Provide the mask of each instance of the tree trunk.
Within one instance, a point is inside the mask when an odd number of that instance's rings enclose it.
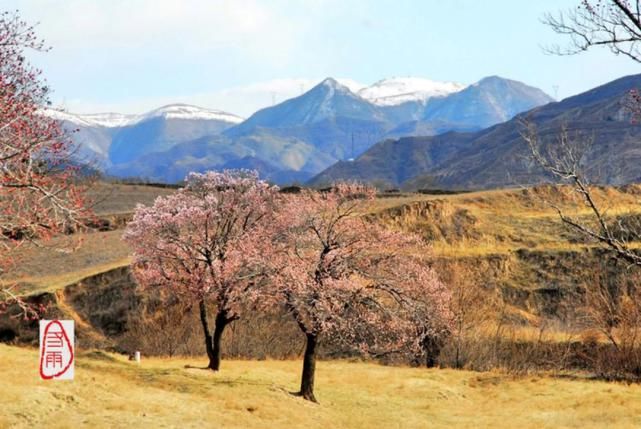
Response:
[[[213,337],[210,332],[208,322],[206,307],[204,301],[200,301],[199,305],[200,309],[200,317],[204,333],[206,349],[209,360],[208,368],[214,371],[218,371],[220,368],[221,356],[221,341],[223,332],[226,326],[238,318],[237,316],[228,317],[228,313],[225,311],[219,311],[216,316]]]
[[[203,329],[205,340],[206,349],[207,355],[209,359],[209,363],[208,368],[213,369],[214,355],[214,351],[212,337],[210,333],[208,324],[206,307],[205,302],[201,300],[199,303],[200,317]]]
[[[305,399],[316,403],[317,401],[314,395],[314,384],[316,360],[316,347],[318,343],[318,338],[316,334],[306,333],[306,347],[304,357],[303,368],[300,391],[298,394]]]
[[[434,368],[437,364],[437,359],[440,352],[440,345],[437,339],[429,336],[423,340],[423,347],[425,354],[425,364],[427,368]],[[458,348],[456,352],[458,353]],[[458,354],[457,358],[458,361]]]
[[[230,323],[232,319],[227,319],[227,313],[223,311],[217,313],[215,323],[213,338],[213,343],[212,356],[210,356],[210,362],[209,366],[212,370],[217,371],[220,369],[221,355],[221,341],[223,332],[226,326]]]

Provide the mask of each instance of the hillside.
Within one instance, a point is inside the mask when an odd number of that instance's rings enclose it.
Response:
[[[130,250],[121,239],[123,225],[131,218],[134,209],[137,204],[152,204],[156,197],[174,192],[173,189],[150,186],[99,183],[89,191],[89,197],[93,200],[94,210],[97,216],[103,223],[100,231],[68,236],[60,236],[38,246],[25,246],[17,250],[15,255],[21,259],[20,265],[13,268],[10,274],[5,277],[4,281],[18,281],[22,286],[24,292],[35,293],[46,291],[55,291],[94,275],[128,265]]]
[[[230,166],[256,166],[261,175],[278,183],[304,182],[337,161],[356,157],[387,136],[406,135],[430,135],[451,130],[477,130],[487,125],[502,121],[526,109],[548,102],[550,98],[540,91],[518,82],[500,78],[487,78],[463,90],[461,85],[401,79],[382,81],[355,93],[334,79],[328,78],[302,95],[257,112],[243,122],[224,131],[221,135],[208,137],[179,145],[167,151],[162,151],[111,171],[118,176],[135,174],[164,181],[176,181],[188,170],[224,169]],[[464,112],[467,105],[473,106],[479,117]]]
[[[165,106],[142,115],[119,129],[115,134],[109,149],[109,160],[114,164],[123,164],[153,152],[161,152],[181,143],[207,136],[218,134],[243,120],[239,117],[225,112],[186,105],[177,104]]]
[[[547,177],[528,160],[528,150],[520,134],[523,129],[521,121],[525,118],[535,124],[545,148],[554,145],[562,127],[566,126],[573,140],[582,142],[587,154],[584,162],[591,179],[596,183],[617,185],[635,182],[641,177],[640,162],[641,125],[632,121],[625,107],[629,91],[641,86],[641,74],[619,79],[579,95],[532,109],[504,123],[473,133],[448,133],[431,137],[386,140],[373,147],[353,162],[341,162],[331,167],[313,179],[313,183],[320,184],[342,179],[355,179],[392,186],[403,185],[408,188],[435,187],[454,189],[487,189],[544,182]]]
[[[551,371],[581,377],[599,375],[590,355],[608,351],[607,339],[597,331],[587,329],[574,310],[582,308],[578,288],[605,273],[613,284],[628,275],[601,248],[564,228],[546,202],[553,202],[578,219],[588,214],[569,190],[552,186],[528,189],[498,190],[446,195],[384,193],[362,214],[389,227],[415,233],[432,243],[431,263],[441,278],[453,287],[474,291],[481,319],[464,335],[462,368],[482,371],[499,368],[517,374]],[[180,370],[184,363],[197,364],[198,359],[176,360],[176,355],[199,356],[203,353],[202,334],[197,309],[188,303],[164,303],[153,290],[141,291],[129,271],[130,249],[121,241],[122,227],[137,200],[149,204],[156,195],[168,193],[171,189],[125,185],[103,185],[95,191],[107,196],[97,208],[106,230],[67,238],[66,252],[46,247],[25,247],[20,257],[23,262],[4,281],[18,284],[16,291],[25,295],[28,302],[46,305],[45,318],[73,319],[76,323],[76,340],[82,352],[93,348],[127,354],[141,349],[147,366],[149,356],[174,356],[171,360],[154,360],[153,369],[137,377],[134,372],[126,372],[127,379],[158,383],[161,378],[175,381],[170,390],[179,385],[196,395],[190,399],[200,404],[202,391],[211,403],[213,395],[222,394],[214,384],[211,391],[198,382],[202,370]],[[277,383],[278,389],[294,389],[299,365],[289,359],[300,356],[303,339],[292,317],[276,310],[269,312],[246,312],[223,336],[224,368],[239,368],[229,359],[241,359],[237,378],[247,381],[247,376],[258,385]],[[639,186],[594,189],[595,199],[615,219],[638,219],[641,215],[638,200],[641,190]],[[375,389],[377,395],[386,398],[401,394],[403,402],[416,396],[411,389],[418,388],[415,380],[401,392],[386,392],[388,384],[377,383],[350,388],[320,374],[318,397],[324,407],[338,391],[351,391],[351,405],[359,390]],[[8,315],[0,316],[0,343],[37,345],[37,324]],[[333,366],[336,357],[358,357],[333,345],[329,337],[319,350],[319,374]],[[122,357],[99,355],[99,371],[106,377],[131,367]],[[453,341],[447,340],[437,360],[444,367],[458,367],[459,355]],[[387,369],[391,377],[406,377],[401,366],[415,363],[410,356],[381,357],[379,361],[397,367]],[[269,359],[285,359],[255,379],[248,375],[247,366],[271,365]],[[289,367],[288,381],[269,381],[279,367]],[[79,359],[79,374],[92,366],[91,352]],[[71,390],[76,407],[93,399]],[[381,420],[396,418],[391,408],[381,407]],[[150,392],[133,380],[130,389],[146,395]],[[366,421],[350,415],[345,424],[359,426]],[[224,383],[240,386],[244,383],[226,378]],[[477,372],[477,377],[506,377]],[[360,372],[360,377],[387,376]],[[446,385],[453,382],[444,375],[439,376]],[[132,418],[115,412],[112,418]],[[83,238],[82,246],[74,247],[77,238]],[[246,399],[257,392],[241,392]],[[333,401],[330,407],[340,409],[339,402]],[[447,371],[436,374],[467,374]],[[457,273],[466,273],[464,277],[451,277]],[[510,387],[501,383],[501,392]],[[417,410],[417,419],[425,416]],[[461,392],[469,398],[472,392]]]
[[[397,427],[401,421],[404,428],[479,428],[533,428],[550,427],[599,428],[604,427],[631,428],[640,425],[641,404],[638,400],[641,390],[639,386],[568,378],[528,377],[518,378],[492,373],[382,366],[373,364],[338,361],[319,362],[317,373],[317,396],[321,405],[308,403],[289,394],[296,389],[300,361],[226,361],[220,374],[184,366],[203,366],[202,358],[157,359],[144,356],[140,367],[120,355],[84,350],[77,356],[75,380],[71,382],[43,382],[36,377],[37,350],[0,345],[0,383],[3,387],[3,411],[0,415],[0,427],[24,427],[45,426],[55,428],[86,426],[152,427],[291,428],[327,428]]]
[[[227,132],[226,135],[236,135],[256,127],[279,128],[304,125],[343,116],[355,119],[378,121],[385,120],[380,110],[375,106],[351,91],[348,87],[341,84],[333,78],[327,78],[317,85],[302,95],[285,101],[275,106],[259,110],[242,123]]]
[[[96,165],[103,172],[110,171],[113,165],[129,161],[145,153],[165,150],[178,143],[195,139],[207,135],[218,134],[229,127],[242,121],[240,117],[226,112],[182,104],[174,104],[161,107],[139,115],[113,113],[75,114],[49,108],[43,109],[42,113],[59,121],[62,128],[66,130],[74,144],[74,157],[79,161]]]
[[[460,125],[475,126],[480,129],[504,122],[518,114],[539,106],[544,106],[554,100],[541,90],[516,81],[495,76],[490,76],[447,97],[434,99],[427,104],[422,119],[427,122],[434,121],[441,121]]]
[[[563,316],[555,306],[573,293],[578,283],[592,274],[608,258],[603,258],[603,252],[562,226],[556,213],[546,203],[551,202],[562,207],[570,214],[579,218],[588,214],[569,190],[551,187],[541,187],[524,190],[498,190],[449,195],[403,194],[383,194],[371,206],[367,215],[384,224],[419,234],[432,244],[437,270],[444,274],[448,273],[452,264],[460,262],[475,272],[491,290],[501,292],[509,304],[527,314],[529,319]],[[98,307],[88,306],[85,298],[77,294],[79,288],[90,296],[117,296],[126,301],[133,298],[135,285],[126,274],[130,251],[121,240],[122,227],[137,202],[151,203],[155,196],[173,192],[169,189],[127,185],[103,185],[95,192],[104,196],[97,208],[100,217],[107,222],[107,230],[84,235],[82,246],[77,248],[76,236],[56,239],[55,244],[63,244],[70,252],[57,252],[46,246],[21,250],[22,263],[4,280],[19,282],[22,292],[44,299],[63,302],[84,319],[91,320],[99,311],[106,314],[119,308],[97,299]],[[641,215],[638,200],[641,190],[634,186],[621,189],[607,188],[594,190],[597,201],[612,217],[625,218]],[[90,333],[105,329],[104,322],[97,321],[97,325],[88,327]],[[122,328],[126,322],[122,314],[116,314],[115,319]],[[15,330],[16,324],[12,321],[8,324]]]

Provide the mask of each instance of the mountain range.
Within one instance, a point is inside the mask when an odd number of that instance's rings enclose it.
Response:
[[[621,78],[578,95],[530,109],[509,120],[476,132],[460,132],[452,131],[433,136],[387,139],[376,144],[352,162],[340,161],[316,176],[311,182],[319,185],[338,180],[358,180],[378,184],[384,187],[463,189],[482,189],[541,183],[550,178],[531,161],[528,148],[522,137],[525,120],[535,127],[544,151],[554,152],[559,144],[559,138],[564,128],[573,145],[584,152],[582,167],[593,183],[619,185],[641,181],[641,125],[633,119],[629,109],[630,91],[641,87],[641,74]],[[478,116],[473,110],[469,110],[473,116]]]
[[[306,181],[339,161],[358,157],[380,141],[389,138],[411,136],[428,136],[450,131],[476,131],[512,118],[516,114],[554,101],[540,90],[515,81],[493,76],[468,86],[452,82],[437,82],[420,78],[394,78],[381,80],[368,87],[347,86],[332,78],[327,78],[302,95],[256,112],[247,119],[226,112],[181,104],[165,106],[141,115],[124,115],[115,113],[80,115],[51,110],[45,113],[60,120],[66,129],[78,130],[71,135],[78,146],[78,156],[90,160],[108,175],[119,177],[136,177],[165,182],[181,181],[189,171],[231,168],[256,168],[263,177],[281,183]]]

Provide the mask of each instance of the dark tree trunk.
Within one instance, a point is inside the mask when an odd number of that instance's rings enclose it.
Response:
[[[209,359],[209,363],[208,367],[211,369],[215,369],[212,366],[214,359],[214,353],[212,337],[210,333],[207,316],[206,306],[204,301],[200,301],[199,304],[200,313],[200,317],[203,329],[205,340],[206,349],[207,355]]]
[[[208,368],[214,371],[218,371],[220,368],[221,356],[221,341],[223,332],[226,326],[233,321],[236,320],[236,317],[228,317],[227,312],[223,311],[219,311],[216,316],[213,337],[210,332],[208,322],[206,306],[203,300],[199,302],[200,311],[200,317],[203,329],[205,340],[206,350],[209,361]]]
[[[440,353],[441,345],[438,340],[432,337],[426,337],[423,342],[423,346],[425,354],[425,363],[427,368],[434,368],[437,364],[437,359]]]
[[[215,325],[213,336],[213,344],[212,355],[210,358],[210,362],[209,366],[212,370],[217,371],[220,369],[221,355],[221,341],[223,332],[225,328],[231,321],[227,316],[226,312],[218,312],[216,316]]]
[[[301,396],[305,399],[316,403],[317,401],[314,395],[314,384],[316,360],[316,349],[318,342],[318,338],[316,334],[312,334],[306,333],[306,345],[304,357],[302,377],[301,382],[301,386],[299,394]]]

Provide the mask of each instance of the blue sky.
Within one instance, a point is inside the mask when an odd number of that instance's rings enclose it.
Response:
[[[366,85],[390,76],[418,76],[432,79],[472,83],[488,75],[498,75],[518,80],[540,88],[554,96],[554,86],[558,85],[558,98],[578,93],[621,76],[641,72],[641,65],[602,49],[570,57],[551,56],[544,53],[541,46],[567,41],[539,22],[543,14],[577,6],[580,0],[447,0],[299,0],[201,0],[4,0],[2,9],[19,9],[24,19],[39,23],[38,32],[54,49],[48,53],[31,55],[33,62],[41,68],[54,90],[54,102],[73,112],[115,111],[137,113],[173,102],[186,102],[248,116],[256,108],[271,104],[272,92],[278,101],[298,93],[324,77],[350,78]]]

